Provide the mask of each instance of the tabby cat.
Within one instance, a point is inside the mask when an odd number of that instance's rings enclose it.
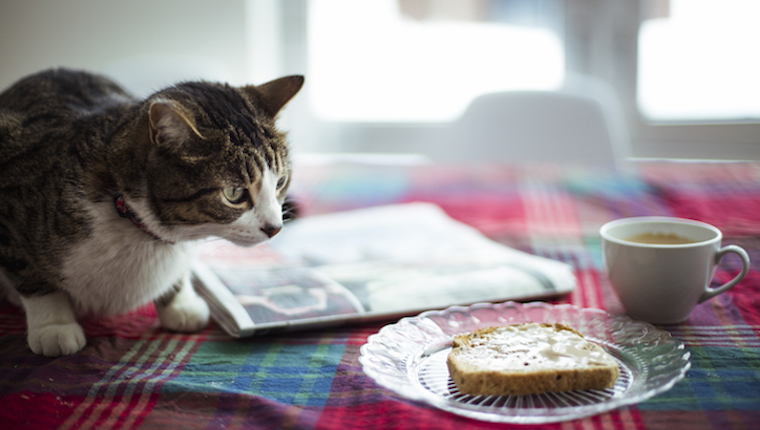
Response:
[[[185,82],[158,92],[144,100],[138,100],[104,76],[57,68],[26,77],[0,94],[0,291],[25,310],[29,346],[34,353],[50,356],[74,354],[87,344],[78,316],[121,314],[153,301],[162,325],[169,330],[188,332],[205,328],[209,317],[208,304],[194,292],[188,276],[193,243],[208,236],[220,237],[246,247],[269,239],[282,229],[282,206],[292,175],[286,136],[275,127],[275,115],[302,88],[303,76],[288,76],[257,86],[234,87],[206,82]]]

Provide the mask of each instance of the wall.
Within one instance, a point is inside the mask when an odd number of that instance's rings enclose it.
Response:
[[[246,34],[246,0],[195,0],[191,2],[179,0],[134,0],[124,1],[102,0],[12,0],[0,2],[0,89],[4,89],[23,76],[47,68],[61,66],[86,69],[108,74],[138,93],[144,93],[180,79],[199,78],[230,81],[235,84],[244,83],[249,75]]]

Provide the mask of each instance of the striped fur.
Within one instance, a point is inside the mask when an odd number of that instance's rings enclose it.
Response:
[[[156,299],[164,326],[180,331],[202,328],[208,317],[208,308],[192,291],[186,278],[192,242],[214,235],[248,247],[275,235],[282,225],[282,205],[290,182],[291,167],[286,136],[275,127],[276,114],[299,91],[304,79],[299,76],[286,77],[258,86],[235,87],[207,82],[185,82],[158,92],[145,100],[137,100],[106,77],[58,68],[27,77],[0,94],[0,287],[26,309],[30,346],[34,352],[52,355],[74,353],[85,344],[75,319],[78,314],[119,314]],[[114,196],[121,195],[134,219],[121,218],[114,208]]]

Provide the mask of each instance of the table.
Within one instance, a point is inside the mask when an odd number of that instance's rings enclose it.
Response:
[[[410,166],[378,166],[355,164],[297,167],[293,190],[303,216],[382,204],[420,201],[435,202],[454,218],[474,226],[489,237],[508,246],[572,264],[580,284],[573,293],[550,301],[623,313],[602,267],[598,229],[603,223],[623,216],[664,215],[698,219],[715,225],[724,231],[724,243],[735,243],[747,249],[753,266],[745,280],[732,290],[698,306],[686,323],[663,327],[690,349],[692,366],[685,378],[669,391],[644,402],[581,420],[545,425],[549,428],[699,429],[760,428],[760,164],[643,162],[622,173],[548,164],[445,166],[429,164]],[[159,329],[155,311],[150,305],[125,316],[82,322],[89,342],[81,353],[56,359],[36,356],[26,347],[24,313],[0,300],[0,428],[36,428],[183,428],[406,428],[413,429],[510,428],[502,425],[472,420],[407,401],[382,388],[364,374],[358,361],[359,349],[384,323],[233,340],[213,324],[198,334],[176,334]],[[740,261],[729,256],[718,267],[715,282],[725,282],[739,270]]]

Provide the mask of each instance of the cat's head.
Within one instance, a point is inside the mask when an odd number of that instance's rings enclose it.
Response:
[[[282,228],[282,205],[291,180],[291,163],[285,135],[275,128],[275,118],[280,109],[302,88],[303,76],[288,76],[257,86],[237,87],[201,82],[184,83],[157,93],[146,102],[150,147],[145,168],[144,199],[137,203],[143,207],[134,209],[149,229],[160,237],[171,241],[194,240],[214,235],[243,246],[255,245],[273,236]]]

